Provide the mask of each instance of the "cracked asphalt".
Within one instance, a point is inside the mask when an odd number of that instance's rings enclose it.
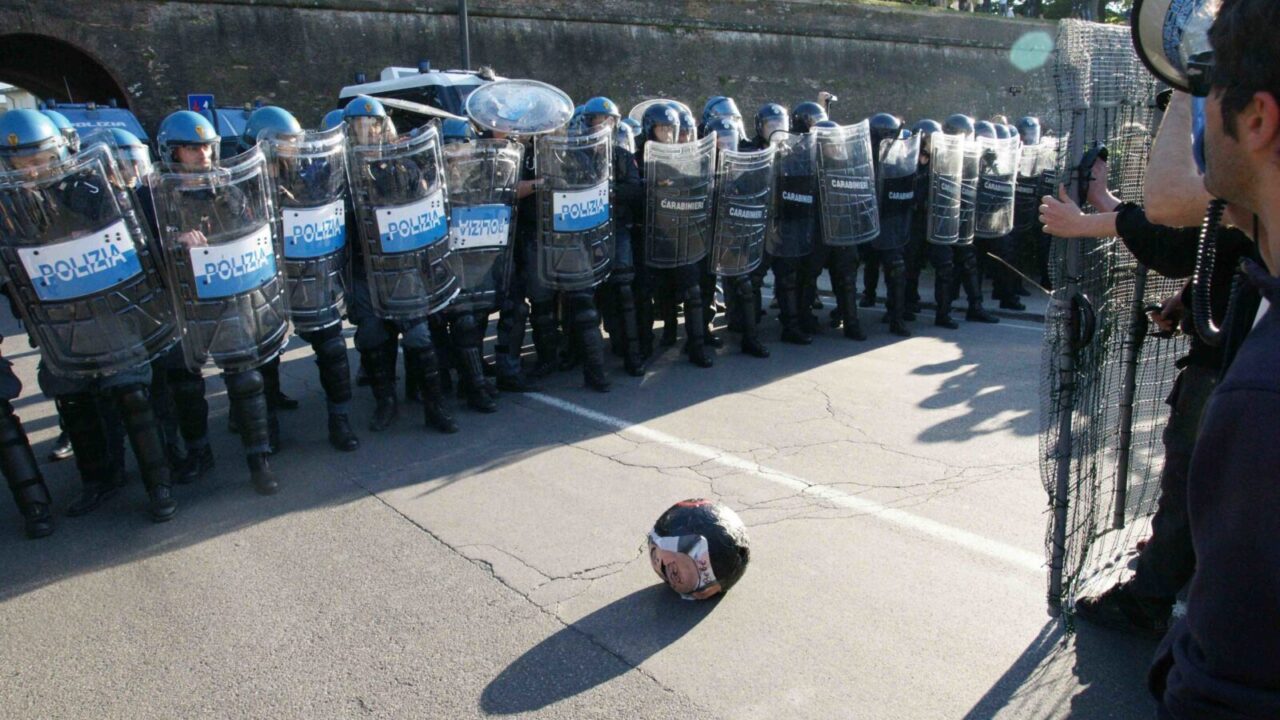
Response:
[[[763,327],[775,354],[763,362],[735,352],[731,335],[713,370],[694,369],[672,347],[652,362],[644,379],[628,378],[612,359],[613,393],[585,391],[576,372],[557,374],[538,395],[504,395],[494,416],[457,410],[461,433],[446,437],[422,429],[417,406],[405,405],[397,426],[382,435],[361,432],[361,451],[338,455],[325,442],[323,394],[307,348],[295,340],[284,359],[284,387],[303,407],[283,416],[282,493],[266,499],[251,492],[235,438],[225,431],[227,402],[220,382],[208,371],[216,470],[198,485],[178,488],[179,515],[165,526],[148,523],[134,464],[129,488],[87,518],[64,517],[77,485],[73,463],[44,464],[60,523],[52,539],[24,541],[11,503],[0,514],[0,707],[5,718],[460,718],[506,716],[554,718],[1141,718],[1153,715],[1142,681],[1154,645],[1082,627],[1072,635],[1045,614],[1043,552],[1047,500],[1038,475],[1039,327],[1023,318],[946,332],[919,322],[911,340],[889,337],[872,309],[863,316],[872,340],[856,344],[829,330],[810,347],[781,346],[773,321]],[[750,528],[754,560],[742,582],[718,602],[686,603],[657,582],[642,549],[647,527],[672,502],[701,495],[734,506]],[[56,415],[35,386],[36,355],[10,320],[4,349],[27,387],[16,408],[43,459],[57,433]],[[352,415],[362,430],[373,403],[359,388]]]

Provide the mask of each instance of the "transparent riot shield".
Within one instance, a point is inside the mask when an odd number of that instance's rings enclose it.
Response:
[[[488,312],[498,309],[508,289],[512,268],[512,251],[515,226],[516,193],[523,156],[523,146],[514,141],[496,139],[454,143],[444,146],[444,152],[451,211],[451,262],[458,279],[459,292],[449,307],[462,312]]]
[[[1004,139],[978,138],[978,182],[975,208],[974,231],[975,237],[987,239],[1003,237],[1013,231],[1017,173],[1020,161],[1021,141],[1017,136]]]
[[[274,183],[279,235],[282,239],[289,308],[293,324],[298,331],[314,331],[339,323],[345,310],[348,263],[346,208],[348,197],[345,134],[340,126],[327,131],[285,135],[269,133],[259,138]]]
[[[272,191],[264,155],[256,148],[204,171],[163,173],[155,183],[155,196],[167,273],[183,335],[183,347],[188,366],[196,370],[210,360],[222,370],[237,371],[255,368],[277,355],[287,339],[290,328],[283,263],[276,262],[283,252],[272,207]]]
[[[979,158],[980,149],[975,138],[966,138],[964,145],[961,176],[961,201],[958,243],[962,245],[967,245],[972,243],[975,236],[975,220],[978,180]]]
[[[774,146],[776,150],[776,219],[766,236],[766,250],[771,256],[787,258],[805,257],[812,251],[818,234],[818,183],[816,159],[816,141],[812,134],[779,134],[774,135]]]
[[[722,276],[742,276],[758,268],[763,259],[766,234],[772,223],[776,198],[774,189],[775,173],[775,149],[770,147],[760,151],[742,152],[723,150],[719,153],[716,180],[714,240],[711,257],[714,274]]]
[[[716,139],[712,134],[694,142],[665,144],[651,141],[645,144],[646,219],[645,223],[646,261],[647,267],[659,269],[679,267],[700,261],[710,251]]]
[[[1042,138],[1040,143],[1033,145],[1024,145],[1021,154],[1017,181],[1014,216],[1014,232],[1024,233],[1034,229],[1038,223],[1039,207],[1042,196],[1053,191],[1048,179],[1056,162],[1056,143],[1050,138]]]
[[[65,162],[0,174],[0,270],[14,303],[49,370],[70,378],[103,376],[141,366],[171,347],[180,337],[144,216],[135,194],[123,184],[109,147],[97,143]]]
[[[816,127],[811,130],[817,144],[816,157],[820,197],[820,217],[823,243],[830,246],[848,246],[872,241],[880,232],[876,185],[868,120],[853,125],[836,127]]]
[[[541,281],[553,289],[569,291],[588,289],[604,281],[608,275],[614,258],[615,244],[611,191],[613,146],[614,137],[609,127],[603,126],[584,133],[542,135],[536,138],[536,172],[541,181],[537,190],[538,224],[537,268]]]
[[[880,163],[880,173],[878,179],[878,200],[880,220],[880,234],[871,241],[873,247],[880,250],[892,250],[904,247],[909,243],[912,221],[916,204],[915,191],[921,140],[918,134],[905,139],[891,138],[883,140],[879,149]]]
[[[450,262],[449,213],[446,183],[439,136],[434,126],[425,126],[416,136],[399,141],[349,147],[349,169],[364,266],[374,312],[383,319],[404,320],[422,318],[445,307],[459,291],[458,281]]]
[[[967,143],[964,137],[937,132],[932,134],[930,142],[931,150],[929,166],[930,175],[929,194],[929,222],[927,240],[933,244],[955,245],[960,241],[961,193],[965,150]]]

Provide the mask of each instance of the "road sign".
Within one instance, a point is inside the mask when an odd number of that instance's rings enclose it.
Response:
[[[215,99],[213,94],[189,94],[187,97],[187,108],[194,112],[211,111],[215,108]]]

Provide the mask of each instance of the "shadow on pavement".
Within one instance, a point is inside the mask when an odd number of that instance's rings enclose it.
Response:
[[[480,702],[482,710],[490,714],[506,715],[534,711],[592,689],[629,671],[684,636],[714,609],[716,602],[687,602],[663,585],[655,584],[624,597],[571,624],[532,648],[506,668],[484,689]],[[581,651],[581,644],[587,641],[605,648],[605,639],[614,659],[607,662],[593,662],[590,655]]]

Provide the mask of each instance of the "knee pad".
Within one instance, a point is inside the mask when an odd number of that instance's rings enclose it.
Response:
[[[257,369],[241,372],[224,374],[224,380],[229,396],[241,398],[261,393],[265,390],[265,383],[262,375]]]

